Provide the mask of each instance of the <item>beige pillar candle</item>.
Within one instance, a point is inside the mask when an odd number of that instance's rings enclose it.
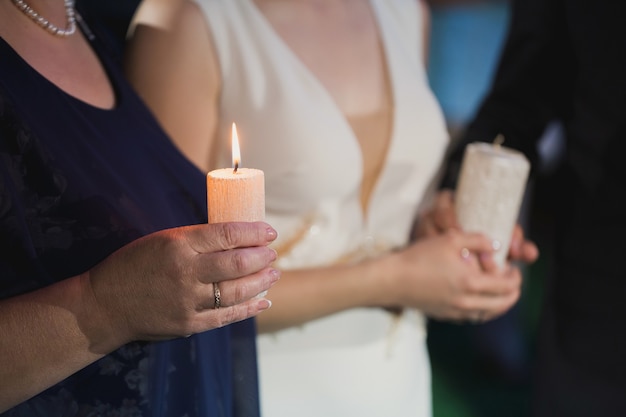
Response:
[[[233,168],[216,169],[207,174],[207,189],[208,223],[215,223],[237,221],[263,221],[265,217],[265,201],[264,174],[262,170],[239,167],[241,159],[236,127],[233,122],[232,133]]]
[[[501,146],[502,139],[500,135],[494,144],[477,142],[467,145],[465,152],[455,197],[455,207],[457,218],[464,231],[481,232],[493,239],[500,248],[495,255],[496,262],[501,266],[505,264],[513,231],[518,219],[530,168],[529,162],[521,152]]]

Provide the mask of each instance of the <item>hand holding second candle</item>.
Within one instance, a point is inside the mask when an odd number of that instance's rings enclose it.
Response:
[[[430,317],[443,320],[481,322],[493,319],[504,313],[516,303],[520,296],[521,276],[519,268],[499,268],[495,262],[491,240],[479,233],[466,233],[456,230],[448,230],[447,232],[417,240],[407,247],[373,261],[378,275],[385,274],[388,284],[383,292],[397,305],[418,308]],[[480,256],[462,256],[464,249],[471,253],[480,253]]]
[[[464,307],[465,315],[469,314],[472,321],[482,321],[496,317],[510,308],[519,299],[521,282],[521,271],[505,261],[534,262],[538,256],[538,249],[534,243],[525,239],[523,230],[519,224],[515,223],[525,184],[527,171],[525,160],[515,155],[512,162],[509,150],[502,158],[498,142],[493,150],[486,144],[472,147],[469,167],[464,160],[465,170],[461,192],[464,201],[455,201],[454,192],[448,189],[440,191],[430,209],[422,214],[416,226],[414,237],[418,239],[459,233],[468,226],[473,235],[477,236],[489,245],[483,248],[464,245],[455,256],[464,258],[467,264],[480,269],[486,274],[468,271],[466,280],[452,285],[456,290],[456,303]],[[438,316],[449,317],[449,312],[440,311]],[[495,181],[497,190],[488,189]],[[507,204],[497,203],[502,196]],[[459,221],[459,212],[463,219],[464,225]],[[502,175],[502,170],[508,171],[508,175]],[[450,283],[440,283],[438,285],[450,285]],[[491,181],[480,182],[486,178]]]
[[[430,236],[444,232],[452,228],[484,233],[494,240],[494,246],[500,248],[496,258],[498,265],[503,266],[506,260],[533,263],[539,254],[535,243],[525,240],[523,230],[517,220],[525,188],[529,167],[528,162],[521,153],[501,146],[504,139],[500,134],[491,146],[485,143],[474,143],[467,146],[456,193],[451,190],[441,190],[432,207],[421,216],[417,230],[417,236]]]

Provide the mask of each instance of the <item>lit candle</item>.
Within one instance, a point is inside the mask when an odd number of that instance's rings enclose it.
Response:
[[[468,145],[465,150],[455,197],[455,210],[460,226],[466,231],[483,233],[491,238],[499,248],[495,255],[495,260],[500,267],[505,263],[513,231],[518,218],[527,182],[530,166],[529,162],[521,152],[501,146],[503,139],[500,134],[493,144],[476,142]]]
[[[232,123],[232,152],[233,168],[216,169],[207,174],[207,189],[208,223],[215,223],[237,221],[261,221],[265,219],[265,203],[264,174],[262,170],[247,168],[241,168],[241,157],[237,132],[235,123]]]

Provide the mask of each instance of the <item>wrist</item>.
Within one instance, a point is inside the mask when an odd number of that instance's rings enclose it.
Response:
[[[80,294],[80,307],[78,307],[77,321],[81,329],[89,344],[90,350],[95,353],[106,354],[133,340],[129,332],[119,326],[115,326],[115,320],[98,298],[94,290],[90,272],[88,271],[77,277]]]
[[[398,283],[398,253],[391,252],[377,258],[366,261],[367,265],[367,271],[365,279],[369,281],[372,289],[370,296],[369,302],[371,306],[388,308],[389,307],[395,307],[399,306],[399,298],[398,294],[401,289]]]

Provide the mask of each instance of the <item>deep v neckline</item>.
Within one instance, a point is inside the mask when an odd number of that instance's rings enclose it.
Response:
[[[363,184],[364,175],[363,170],[363,149],[359,138],[351,125],[349,117],[342,110],[327,88],[282,37],[253,0],[245,0],[252,13],[280,49],[288,58],[304,75],[315,87],[332,109],[351,139],[351,143],[358,151],[358,156],[361,163],[360,171],[361,185]],[[363,214],[366,219],[379,185],[387,169],[392,152],[392,148],[396,141],[397,114],[396,110],[398,93],[396,87],[393,62],[390,52],[388,37],[384,30],[385,26],[381,20],[380,11],[373,2],[369,0],[368,2],[376,25],[377,37],[381,50],[383,70],[386,78],[385,83],[388,90],[391,115],[390,126],[385,153],[382,163],[382,168],[374,180]]]

